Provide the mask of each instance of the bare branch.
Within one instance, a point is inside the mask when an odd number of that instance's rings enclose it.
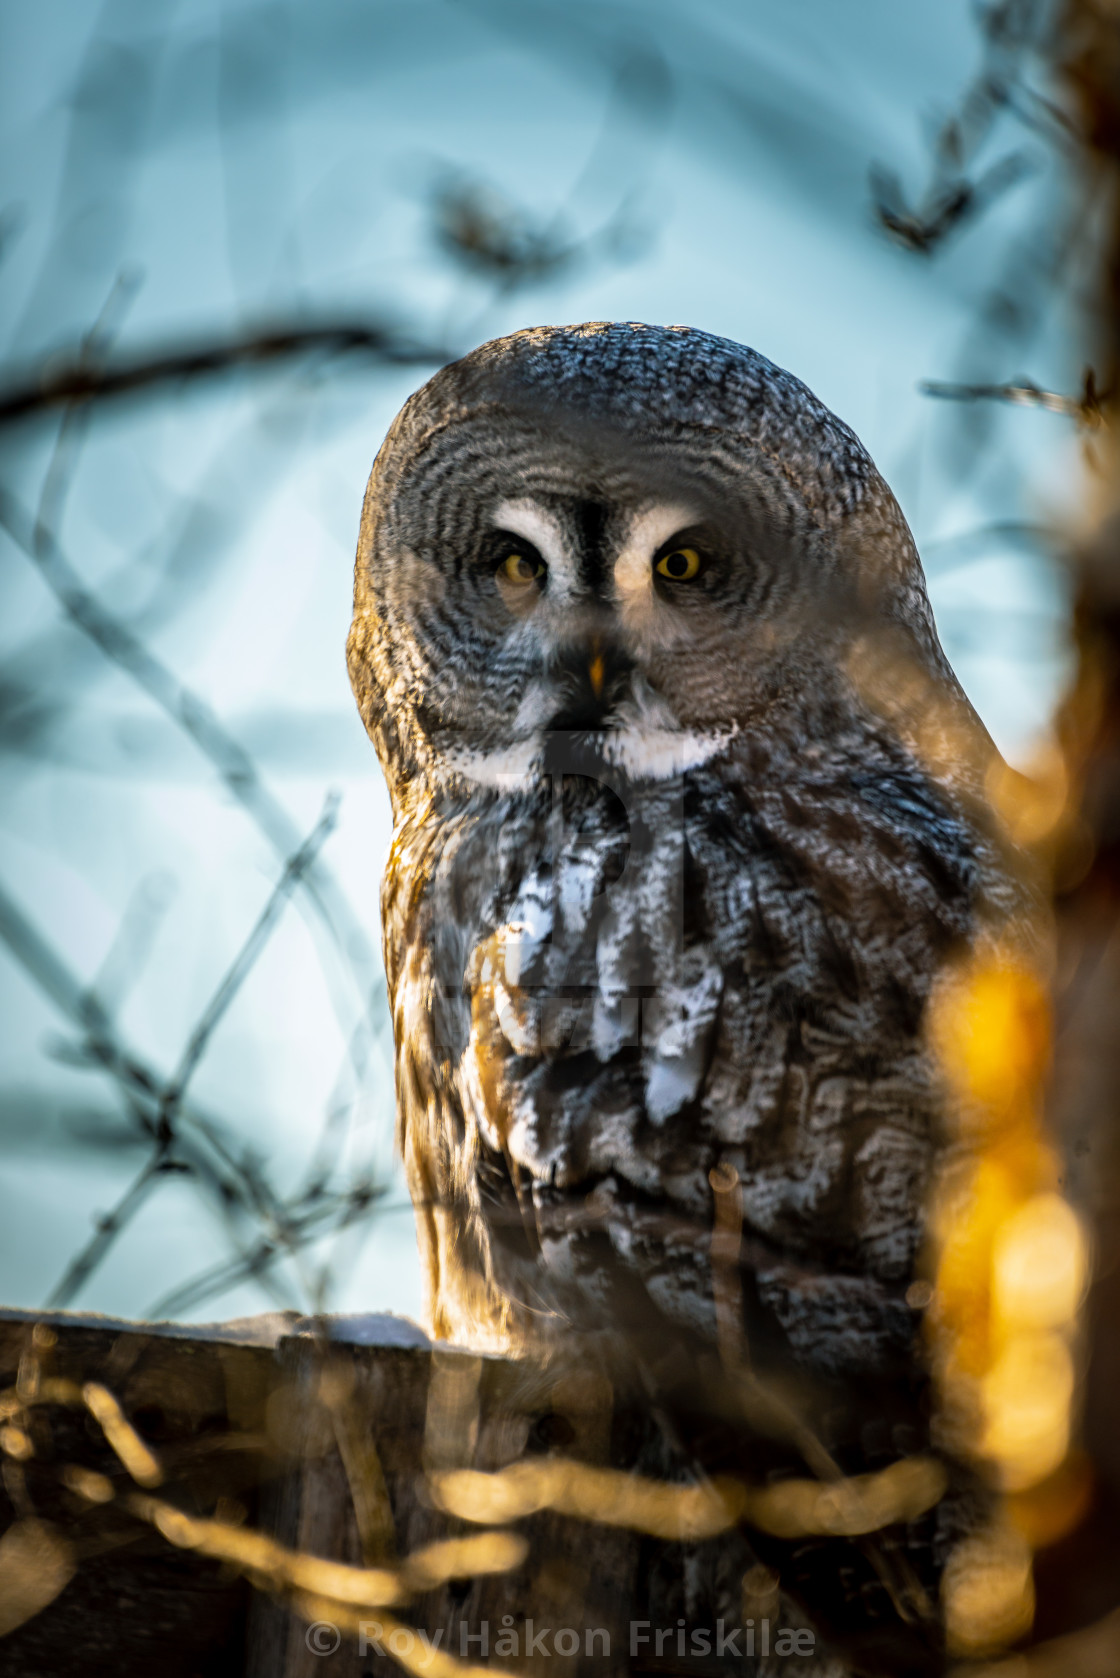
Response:
[[[142,1167],[110,1212],[95,1218],[95,1234],[74,1257],[58,1283],[48,1296],[46,1302],[47,1309],[63,1308],[72,1300],[106,1255],[113,1243],[146,1201],[165,1167],[164,1149],[160,1148]]]
[[[86,355],[51,357],[38,371],[0,394],[0,425],[17,421],[39,412],[74,403],[88,404],[128,395],[154,394],[166,385],[222,375],[239,368],[261,369],[318,355],[358,355],[383,365],[437,367],[455,358],[453,350],[416,341],[388,326],[359,322],[340,322],[311,326],[281,325],[179,349],[151,350],[111,364],[91,365]]]
[[[977,167],[980,152],[1001,113],[1008,110],[1032,132],[1045,123],[1049,136],[1064,133],[1060,111],[1030,87],[1026,79],[1028,65],[1044,48],[1048,24],[1044,0],[998,0],[977,13],[983,51],[979,69],[932,139],[927,183],[915,200],[909,201],[896,174],[880,165],[873,166],[870,177],[875,216],[888,236],[914,253],[929,256],[968,221],[974,219],[1032,170],[1031,159],[1018,152],[1009,153],[980,171]]]
[[[1075,398],[1043,389],[1030,380],[1001,384],[973,384],[936,381],[924,381],[919,387],[923,394],[943,399],[968,402],[988,400],[1044,409],[1074,419],[1083,426],[1095,426],[1104,423],[1109,393],[1098,391],[1093,370],[1086,369],[1081,394]]]
[[[261,1276],[276,1259],[293,1254],[302,1242],[353,1224],[384,1191],[381,1185],[362,1179],[336,1195],[305,1190],[287,1205],[274,1194],[256,1161],[246,1152],[237,1152],[219,1121],[179,1102],[173,1139],[159,1136],[159,1116],[166,1086],[160,1076],[120,1043],[99,1000],[81,984],[21,910],[0,888],[0,939],[59,1010],[83,1034],[74,1062],[105,1071],[115,1080],[141,1128],[156,1144],[153,1154],[112,1212],[100,1221],[91,1242],[75,1257],[52,1297],[55,1304],[65,1303],[91,1272],[129,1217],[135,1214],[153,1185],[148,1178],[183,1169],[207,1192],[227,1227],[237,1250],[234,1281],[245,1275]],[[237,1235],[237,1218],[250,1217],[265,1230],[254,1248],[244,1249]],[[209,1271],[206,1292],[217,1291]],[[228,1265],[216,1267],[228,1275]]]
[[[164,1089],[160,1104],[160,1130],[169,1131],[174,1114],[180,1105],[188,1084],[203,1056],[216,1028],[260,954],[293,890],[314,862],[323,844],[335,827],[339,800],[338,793],[329,793],[316,827],[288,861],[262,912],[222,980],[192,1033],[176,1071]]]
[[[213,765],[230,791],[276,850],[286,860],[302,841],[290,817],[264,784],[250,756],[228,732],[204,700],[192,692],[85,588],[49,529],[35,524],[10,494],[0,488],[0,524],[33,561],[71,619],[109,659],[123,669],[188,736]],[[377,967],[365,933],[329,870],[317,858],[303,877],[308,892],[332,940],[351,969],[363,1009],[368,1009]]]

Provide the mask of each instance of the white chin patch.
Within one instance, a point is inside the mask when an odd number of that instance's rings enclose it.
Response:
[[[665,780],[705,763],[719,755],[728,748],[737,731],[733,727],[717,733],[684,730],[624,728],[605,733],[602,754],[607,762],[618,766],[631,778],[637,780]]]
[[[447,753],[443,760],[450,773],[462,776],[480,785],[495,788],[512,788],[536,779],[539,775],[539,761],[542,749],[540,736],[533,736],[490,751],[462,750]]]
[[[729,747],[738,730],[733,727],[717,732],[631,727],[606,730],[598,737],[602,759],[607,766],[619,770],[632,780],[668,780],[715,758]],[[465,751],[449,754],[445,760],[450,771],[487,787],[508,790],[537,783],[541,775],[545,741],[539,734],[489,752]]]

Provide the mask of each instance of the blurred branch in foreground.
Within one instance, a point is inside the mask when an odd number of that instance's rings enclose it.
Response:
[[[1066,130],[1065,115],[1029,83],[1029,67],[1045,62],[1050,10],[1048,0],[998,0],[976,9],[981,48],[981,66],[951,112],[943,120],[932,139],[928,181],[915,201],[908,198],[896,173],[878,164],[871,170],[871,183],[876,216],[884,230],[898,243],[917,254],[930,255],[967,222],[976,218],[1031,171],[1030,159],[1015,151],[984,167],[979,162],[983,146],[991,139],[998,117],[1008,111],[1029,129],[1043,129],[1049,139]]]
[[[87,353],[54,355],[36,372],[0,391],[0,425],[24,419],[35,413],[75,403],[87,404],[139,393],[155,393],[165,386],[222,375],[237,369],[261,369],[313,357],[361,356],[383,365],[436,367],[454,358],[451,350],[422,343],[385,325],[358,321],[344,321],[311,326],[289,325],[268,327],[223,339],[219,338],[178,349],[154,350],[100,364]]]
[[[1089,520],[1053,543],[1074,581],[1077,669],[1053,745],[1038,751],[1034,792],[1009,770],[990,778],[988,794],[1018,842],[1030,851],[1055,910],[1055,945],[1027,957],[978,951],[934,1019],[941,1059],[969,1114],[968,1171],[938,1184],[934,1220],[938,1251],[930,1322],[939,1389],[938,1440],[975,1457],[998,1496],[990,1523],[964,1538],[949,1557],[941,1587],[950,1653],[977,1661],[1026,1644],[1012,1663],[978,1669],[1006,1678],[1071,1670],[1109,1676],[1120,1669],[1120,1623],[1115,1582],[1120,1521],[1120,1462],[1114,1427],[1120,1270],[1120,1059],[1114,1039],[1120,984],[1120,627],[1120,459],[1115,426],[1120,357],[1120,14],[1095,0],[1067,0],[1062,7],[1012,0],[979,11],[985,53],[981,72],[933,140],[930,184],[914,209],[881,170],[873,179],[881,224],[898,241],[925,256],[982,203],[1016,179],[1013,156],[982,170],[979,157],[1001,108],[1026,121],[1072,164],[1068,195],[1082,210],[1059,217],[1040,245],[1045,262],[1014,252],[1004,282],[989,299],[965,368],[1000,371],[1007,326],[1065,302],[1087,325],[1093,359],[1075,396],[1023,379],[976,377],[923,383],[924,394],[962,404],[1005,404],[1040,409],[1102,433],[1100,447],[1088,462]],[[1056,100],[1034,93],[1025,77],[1032,64],[1052,83]]]
[[[1087,1226],[1093,1265],[1078,1337],[1067,1337],[1080,1365],[1078,1444],[1024,1495],[1009,1477],[1011,1522],[1034,1551],[1033,1635],[1038,1645],[983,1671],[992,1678],[1049,1678],[1064,1671],[1107,1678],[1120,1669],[1120,1613],[1116,1608],[1117,1546],[1120,1529],[1120,1463],[1114,1413],[1120,1370],[1115,1326],[1120,1312],[1120,1061],[1116,1031],[1120,986],[1120,457],[1116,427],[1120,366],[1120,12],[1095,0],[1068,0],[1061,11],[1052,49],[1054,67],[1069,99],[1083,180],[1100,216],[1082,251],[1086,275],[1079,295],[1100,376],[1087,372],[1080,398],[1061,398],[1031,385],[941,389],[934,394],[1025,402],[1101,428],[1102,441],[1087,482],[1085,516],[1067,539],[1075,598],[1076,674],[1058,719],[1051,812],[1037,850],[1055,903],[1056,949],[1050,984],[1054,1049],[1046,1103],[1059,1151],[1061,1187]],[[1054,1235],[1037,1227],[1017,1257],[1004,1252],[1004,1286],[1035,1276],[1029,1303],[1034,1315],[1017,1361],[988,1378],[1002,1384],[1009,1410],[1006,1440],[1020,1449],[1056,1395],[1059,1377],[1072,1396],[1071,1363],[1043,1368],[1043,1307],[1063,1276]],[[967,1588],[978,1613],[991,1606],[995,1575],[975,1573]],[[991,1060],[1006,1082],[1017,1061],[1013,1054]]]

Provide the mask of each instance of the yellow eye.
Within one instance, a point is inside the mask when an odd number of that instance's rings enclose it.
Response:
[[[698,573],[701,567],[700,555],[694,548],[682,547],[663,556],[655,565],[658,573],[672,580],[682,582],[692,580]]]
[[[499,575],[514,584],[523,586],[536,580],[543,576],[545,568],[543,564],[518,552],[513,552],[498,567]]]

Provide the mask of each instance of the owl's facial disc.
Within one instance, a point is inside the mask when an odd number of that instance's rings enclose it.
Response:
[[[377,613],[384,688],[407,713],[426,775],[446,770],[488,783],[529,772],[569,736],[587,737],[579,747],[640,775],[662,777],[719,752],[756,709],[774,649],[776,614],[786,622],[803,567],[787,559],[799,523],[740,471],[712,465],[678,435],[515,419],[495,447],[492,414],[480,412],[435,432],[394,488],[375,531],[376,546],[367,574]]]
[[[692,504],[642,501],[636,511],[618,492],[607,496],[596,487],[581,498],[572,494],[506,496],[488,510],[471,574],[493,643],[493,674],[508,673],[513,703],[479,721],[487,735],[468,744],[467,730],[450,730],[440,749],[456,769],[482,781],[524,772],[536,760],[570,750],[561,742],[572,735],[596,738],[595,752],[637,774],[664,775],[721,747],[732,732],[723,720],[699,729],[650,679],[647,657],[652,647],[698,650],[697,636],[716,603],[709,598],[706,613],[680,612],[685,595],[707,593],[723,558]]]

